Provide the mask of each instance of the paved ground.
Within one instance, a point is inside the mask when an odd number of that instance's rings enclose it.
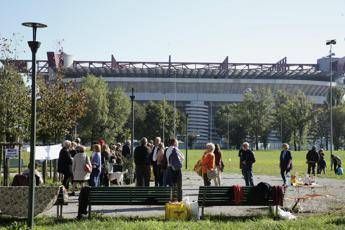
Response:
[[[301,213],[319,213],[326,212],[343,208],[345,204],[345,186],[343,180],[329,179],[317,179],[317,184],[322,185],[321,187],[312,189],[310,188],[301,188],[297,189],[293,187],[288,187],[285,195],[284,206],[291,209],[296,197],[300,197],[306,194],[320,194],[321,196],[301,202]],[[148,206],[94,206],[93,210],[104,215],[119,216],[132,216],[149,217],[164,216],[164,207]],[[250,216],[266,213],[268,212],[267,208],[253,207],[241,207],[235,206],[233,207],[212,207],[204,209],[206,214],[223,214],[235,216],[252,215]],[[189,197],[190,201],[197,200],[198,187],[203,184],[202,179],[193,172],[185,172],[183,175],[183,197]],[[68,205],[63,207],[63,218],[74,218],[77,216],[78,204],[78,196],[71,196]],[[232,185],[236,184],[245,185],[241,175],[237,174],[224,174],[223,176],[222,185]],[[283,180],[279,177],[259,175],[254,177],[254,183],[256,184],[262,181],[270,183],[272,185],[281,185]],[[56,216],[56,206],[40,215]]]

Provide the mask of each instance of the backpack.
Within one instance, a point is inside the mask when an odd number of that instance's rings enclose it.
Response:
[[[178,156],[178,154],[175,148],[173,148],[172,151],[171,155],[169,157],[169,161],[171,168],[175,171],[180,170],[182,168],[182,164]]]
[[[259,182],[254,188],[254,194],[253,198],[258,202],[267,202],[270,196],[271,190],[271,185],[265,182]]]

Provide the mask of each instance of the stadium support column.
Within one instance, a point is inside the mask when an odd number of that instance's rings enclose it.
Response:
[[[44,28],[48,26],[40,23],[30,22],[26,22],[21,24],[27,27],[31,27],[33,31],[33,40],[27,42],[31,50],[32,56],[32,60],[31,83],[31,123],[30,146],[30,157],[29,180],[29,194],[28,209],[28,213],[27,224],[29,229],[33,229],[34,221],[34,207],[35,199],[34,201],[35,187],[35,179],[34,175],[35,165],[35,155],[36,133],[36,53],[40,45],[40,42],[36,41],[36,36],[37,28]]]
[[[332,60],[332,55],[333,57],[334,53],[332,53],[332,45],[335,45],[337,40],[333,39],[331,40],[326,41],[326,45],[329,45],[330,47],[329,51],[330,69],[330,91],[329,89],[330,95],[330,132],[330,152],[332,155],[333,151],[333,110],[333,95],[332,89],[333,77]]]

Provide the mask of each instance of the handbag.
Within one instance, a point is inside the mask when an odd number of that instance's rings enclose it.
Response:
[[[212,180],[213,178],[214,180],[217,176],[217,170],[215,169],[213,170],[208,170],[207,173],[207,177]]]
[[[92,166],[88,163],[87,162],[84,166],[84,171],[88,173],[91,173],[92,171]]]
[[[194,171],[200,176],[202,177],[202,161],[200,160],[195,164],[194,169]]]

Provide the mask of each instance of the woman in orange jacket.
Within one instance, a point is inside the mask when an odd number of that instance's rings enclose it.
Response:
[[[206,145],[206,149],[203,155],[202,160],[202,171],[204,183],[204,186],[210,186],[211,184],[211,179],[214,179],[208,177],[207,172],[214,171],[215,169],[215,154],[214,156],[215,145],[212,143],[207,143]]]

